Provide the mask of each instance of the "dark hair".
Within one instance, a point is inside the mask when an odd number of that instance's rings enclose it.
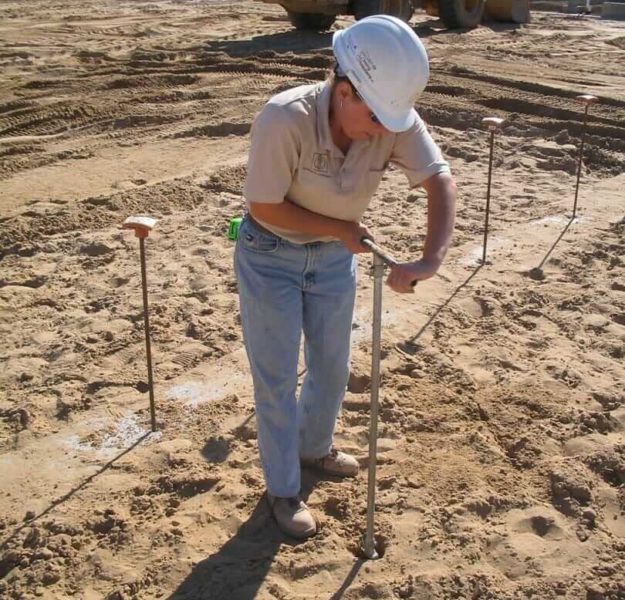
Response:
[[[330,74],[332,81],[333,86],[344,81],[350,85],[352,91],[357,98],[360,99],[360,96],[357,91],[351,80],[345,74],[337,61],[335,64]]]

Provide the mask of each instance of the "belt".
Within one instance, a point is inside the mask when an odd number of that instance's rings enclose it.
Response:
[[[271,231],[262,225],[255,219],[252,217],[251,213],[247,212],[245,218],[253,227],[262,233],[284,241],[287,241],[283,237]],[[310,246],[327,243],[325,242],[310,242],[302,244],[296,244],[303,246]]]
[[[280,238],[280,236],[273,232],[269,230],[258,222],[249,212],[246,215],[246,220],[252,224],[254,228],[258,230],[262,233],[275,237]]]

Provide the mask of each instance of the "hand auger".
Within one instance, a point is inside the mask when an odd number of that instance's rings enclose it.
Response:
[[[143,301],[143,310],[145,337],[149,399],[150,406],[151,426],[152,433],[157,430],[154,396],[154,391],[152,361],[150,339],[150,330],[148,304],[148,296],[145,249],[144,241],[157,222],[157,220],[153,218],[145,216],[131,216],[126,219],[122,225],[123,229],[130,229],[135,232],[135,236],[139,238],[142,281]]]
[[[399,264],[394,258],[368,238],[363,237],[360,242],[372,251],[373,255],[374,296],[373,303],[372,352],[371,383],[371,400],[369,438],[369,456],[366,533],[364,538],[362,551],[365,557],[374,560],[380,557],[376,548],[374,536],[374,524],[376,477],[377,443],[377,428],[379,400],[381,344],[382,283],[385,266],[393,267]],[[416,279],[411,285],[416,286]]]
[[[486,260],[488,233],[490,208],[491,188],[493,161],[493,154],[495,133],[500,129],[504,121],[503,119],[495,117],[487,117],[482,119],[482,125],[490,131],[490,146],[487,191],[484,228],[483,249],[481,262],[482,266],[486,264]]]
[[[577,96],[577,100],[583,103],[585,108],[580,147],[578,158],[576,184],[574,202],[572,214],[572,218],[576,217],[577,206],[578,202],[578,195],[581,172],[583,158],[583,154],[586,135],[586,131],[589,105],[599,102],[599,99],[595,96],[585,94]]]

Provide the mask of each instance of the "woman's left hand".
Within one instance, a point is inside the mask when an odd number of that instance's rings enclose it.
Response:
[[[418,281],[426,280],[434,275],[441,264],[426,259],[422,259],[414,262],[398,264],[392,268],[385,283],[394,291],[400,293],[414,293],[414,287]]]

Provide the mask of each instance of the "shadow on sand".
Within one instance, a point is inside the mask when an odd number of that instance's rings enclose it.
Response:
[[[440,314],[445,309],[461,290],[465,288],[478,273],[484,265],[480,264],[474,269],[466,280],[460,284],[446,300],[440,305],[416,334],[407,340],[404,344],[408,348],[401,348],[405,351],[410,352],[409,348],[415,345],[416,341],[422,336],[425,331]]]
[[[8,538],[4,539],[0,544],[0,550],[4,550],[12,539],[23,529],[32,525],[42,517],[48,514],[56,507],[73,497],[78,492],[89,484],[97,477],[110,468],[121,458],[130,452],[142,442],[150,436],[152,432],[147,432],[140,437],[130,446],[124,450],[101,467],[94,473],[88,477],[78,485],[59,498],[53,501],[48,507],[38,514],[29,519],[24,523],[15,529]]]
[[[215,52],[223,52],[232,57],[238,57],[257,56],[259,52],[270,51],[278,54],[285,53],[304,54],[313,51],[319,51],[327,54],[330,62],[332,58],[331,46],[332,42],[332,32],[300,31],[292,29],[276,33],[259,35],[250,39],[236,40],[218,40],[207,42],[202,48]],[[453,35],[467,33],[470,29],[458,29],[450,30],[438,19],[432,19],[411,24],[414,31],[421,39],[442,35]],[[482,25],[497,33],[519,29],[521,25],[512,23],[494,22],[486,22]],[[285,22],[285,26],[290,26]]]
[[[169,600],[250,600],[255,599],[281,545],[295,545],[295,541],[290,541],[279,531],[270,515],[264,494],[257,503],[248,520],[242,524],[233,537],[229,540],[216,552],[204,560],[196,564],[187,577],[169,597]]]
[[[575,217],[570,217],[569,221],[556,239],[556,240],[540,262],[540,264],[532,269],[533,272],[540,271],[542,272],[542,269],[557,246],[575,220]]]
[[[259,597],[262,592],[261,587],[265,586],[267,591],[281,598],[279,585],[266,579],[276,556],[283,546],[294,547],[301,544],[317,544],[316,538],[305,541],[298,541],[283,534],[276,525],[268,507],[264,493],[258,501],[246,522],[241,525],[232,538],[227,541],[218,551],[195,565],[186,578],[168,598],[168,600],[252,600]],[[356,578],[365,560],[355,557],[352,566],[341,586],[328,600],[340,600]],[[306,501],[321,478],[314,471],[304,470],[302,474],[302,490],[301,497]]]

